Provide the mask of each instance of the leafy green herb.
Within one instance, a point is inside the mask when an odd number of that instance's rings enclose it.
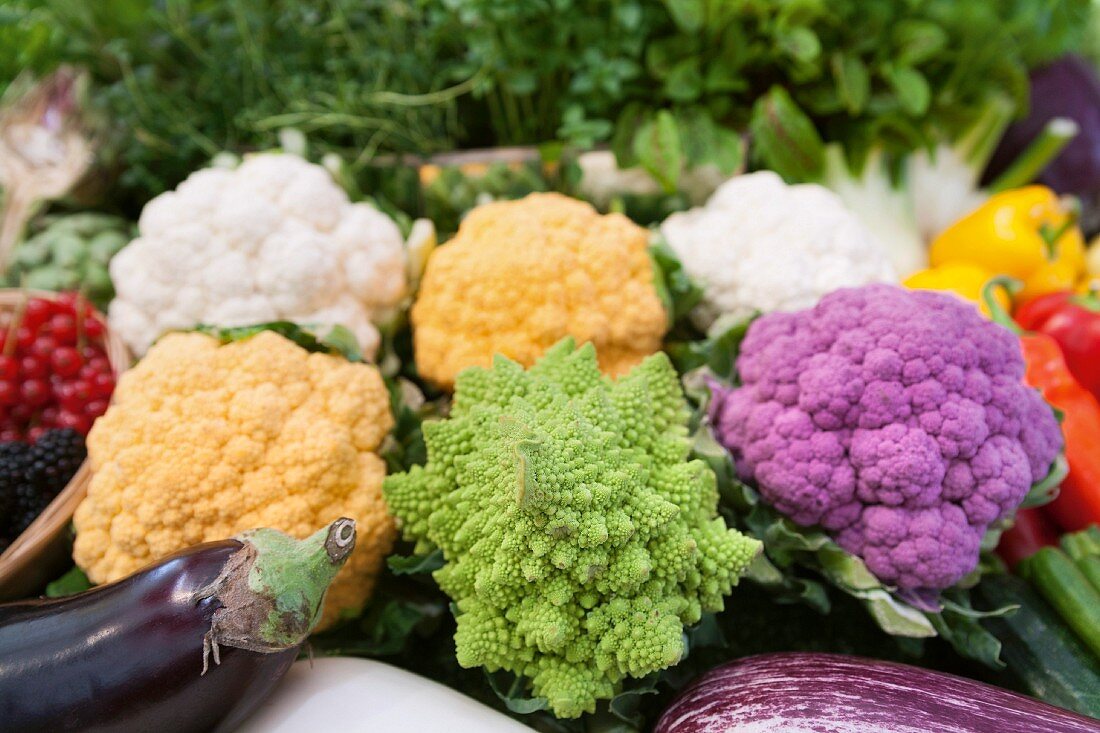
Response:
[[[715,162],[726,173],[737,168],[741,133],[752,127],[759,146],[754,160],[803,172],[818,165],[810,130],[826,142],[842,143],[850,160],[859,161],[867,150],[882,148],[890,155],[907,153],[967,129],[992,96],[1010,98],[1017,110],[1027,102],[1027,70],[1083,43],[1089,0],[988,0],[983,2],[876,0],[783,3],[752,0],[556,0],[552,3],[505,3],[498,0],[425,0],[415,3],[363,0],[318,2],[102,0],[93,4],[47,0],[30,11],[0,12],[0,39],[21,50],[15,66],[47,67],[62,61],[87,64],[99,80],[101,106],[119,123],[111,143],[124,169],[122,184],[136,204],[170,187],[222,149],[239,152],[276,147],[280,129],[294,127],[309,135],[317,154],[335,153],[348,162],[350,175],[414,211],[416,180],[402,156],[498,145],[537,145],[556,140],[585,148],[609,140],[623,167],[641,163],[669,191],[676,187],[684,169]],[[785,132],[811,145],[793,161],[775,136]],[[0,85],[14,73],[0,65]]]

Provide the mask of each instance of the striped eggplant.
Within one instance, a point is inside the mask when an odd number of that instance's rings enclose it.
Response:
[[[1100,722],[997,687],[943,673],[895,663],[841,655],[808,653],[781,653],[748,657],[713,669],[684,690],[663,713],[653,733],[1100,733]]]
[[[220,733],[234,730],[271,691],[298,655],[299,647],[318,620],[325,591],[355,545],[355,521],[342,518],[303,541],[270,529],[253,530],[233,539],[198,545],[174,554],[122,580],[69,597],[0,605],[0,731],[24,733],[74,731],[89,733]]]

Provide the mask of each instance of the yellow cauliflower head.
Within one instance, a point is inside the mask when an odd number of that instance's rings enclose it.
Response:
[[[263,332],[247,340],[222,345],[215,338],[194,332],[164,336],[119,382],[110,409],[96,422],[86,441],[93,474],[88,494],[75,513],[74,559],[97,584],[116,580],[169,553],[197,543],[227,538],[251,528],[272,527],[302,539],[333,519],[346,515],[358,522],[358,545],[327,594],[323,626],[334,620],[341,611],[363,606],[394,538],[394,526],[380,493],[386,465],[377,452],[393,423],[386,389],[377,368],[330,355],[309,352],[274,332]]]
[[[666,314],[654,284],[654,269],[647,250],[648,233],[621,214],[601,215],[588,204],[556,193],[531,194],[521,200],[489,203],[471,210],[450,242],[435,251],[428,264],[411,316],[417,365],[422,376],[442,386],[451,387],[458,372],[470,366],[491,366],[493,354],[500,353],[528,367],[562,337],[571,336],[579,343],[592,342],[597,349],[601,370],[614,376],[624,374],[646,356],[659,350],[667,325]]]

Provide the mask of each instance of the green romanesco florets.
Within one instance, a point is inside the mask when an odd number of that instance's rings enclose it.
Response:
[[[446,562],[434,577],[457,606],[456,656],[462,666],[507,670],[530,679],[533,695],[545,697],[557,717],[575,717],[594,710],[597,700],[614,697],[626,676],[641,677],[679,662],[683,654],[683,629],[707,612],[721,610],[724,597],[759,550],[760,543],[728,528],[718,514],[715,474],[701,461],[688,459],[687,410],[675,371],[664,354],[652,355],[615,383],[601,375],[590,343],[577,350],[568,338],[554,347],[528,371],[500,356],[491,369],[471,368],[459,374],[451,418],[424,425],[428,464],[385,479],[384,494],[406,537],[419,543],[420,548],[440,547]]]

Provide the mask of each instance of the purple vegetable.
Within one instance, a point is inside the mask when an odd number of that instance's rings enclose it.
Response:
[[[950,295],[882,285],[836,290],[809,311],[767,314],[750,325],[737,365],[744,386],[730,390],[715,388],[711,416],[717,439],[733,453],[740,474],[757,483],[763,499],[801,526],[820,525],[846,550],[861,557],[879,580],[919,597],[951,586],[977,566],[980,540],[988,526],[1016,510],[1033,483],[1045,477],[1063,442],[1054,414],[1036,391],[1023,385],[1024,363],[1016,335],[980,316],[978,309]]]
[[[325,589],[355,545],[354,521],[341,519],[306,540],[296,541],[272,530],[256,530],[237,539],[208,543],[183,550],[123,580],[62,599],[30,601],[0,606],[0,729],[26,733],[48,731],[185,733],[234,730],[268,694],[297,657],[299,647],[318,618]]]
[[[1038,180],[1060,193],[1079,195],[1084,206],[1084,222],[1091,230],[1100,225],[1100,81],[1091,65],[1079,56],[1067,55],[1047,66],[1036,69],[1031,75],[1030,106],[1028,116],[1010,126],[991,160],[987,176],[991,179],[1006,169],[1012,162],[1039,134],[1048,121],[1057,117],[1071,118],[1079,127],[1077,135],[1045,169]]]
[[[653,730],[658,733],[1098,733],[1100,722],[988,684],[911,666],[842,655],[799,653],[782,653],[749,657],[713,669],[684,690],[665,711]]]

